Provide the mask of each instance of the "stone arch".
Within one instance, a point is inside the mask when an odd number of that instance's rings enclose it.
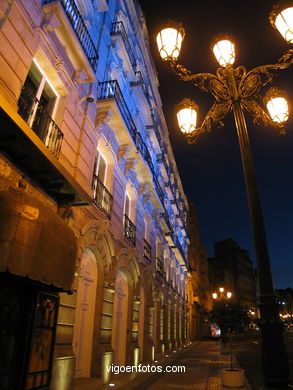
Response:
[[[139,314],[138,340],[139,354],[139,361],[146,361],[154,360],[154,325],[155,307],[155,303],[153,299],[153,288],[154,290],[152,272],[151,268],[146,268],[142,274],[139,281],[138,287],[140,299]]]
[[[117,365],[124,365],[126,358],[126,353],[129,329],[129,304],[131,295],[130,286],[130,281],[129,276],[127,270],[122,266],[118,271],[115,280],[114,288],[115,292],[113,314],[112,341],[112,347],[114,351],[114,363]]]
[[[80,235],[78,241],[78,254],[77,258],[80,259],[84,251],[88,248],[92,250],[98,259],[102,260],[98,262],[98,268],[102,268],[100,269],[107,274],[109,273],[111,268],[112,262],[112,258],[114,254],[114,248],[112,240],[108,230],[110,225],[109,221],[105,219],[99,220],[92,220],[85,224],[81,230]]]
[[[120,268],[124,268],[127,272],[128,277],[130,278],[131,286],[133,290],[137,287],[139,280],[140,274],[140,270],[138,262],[136,258],[136,252],[135,248],[120,248],[116,253],[116,261],[113,267],[112,271],[113,281],[117,273]],[[138,295],[136,290],[135,292],[137,296]]]
[[[80,332],[81,321],[87,322],[89,319],[82,319],[81,312],[81,306],[86,309],[89,304],[89,309],[93,316],[93,323],[90,324],[92,330],[84,337],[90,337],[91,344],[88,348],[88,356],[89,361],[86,368],[77,371],[77,376],[90,376],[92,371],[95,354],[98,343],[98,337],[94,337],[100,327],[100,316],[96,314],[101,312],[104,283],[104,279],[111,273],[112,259],[114,252],[112,240],[108,232],[109,224],[108,220],[101,219],[88,221],[81,229],[78,239],[78,250],[76,270],[76,277],[79,281],[75,284],[78,286],[76,297],[76,307],[75,311],[76,317],[74,328],[74,337],[73,346],[76,350],[76,343],[80,342],[83,336]],[[96,268],[96,271],[88,272],[92,274],[93,284],[95,284],[95,288],[88,287],[90,280],[90,276],[84,275],[84,257],[86,253],[89,256]],[[85,288],[88,288],[88,294],[86,294]],[[84,294],[84,300],[82,297]]]

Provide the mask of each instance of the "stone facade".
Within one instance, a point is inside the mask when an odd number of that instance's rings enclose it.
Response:
[[[188,205],[173,156],[158,90],[158,81],[149,48],[147,30],[142,12],[137,2],[132,0],[41,0],[2,0],[0,6],[0,84],[1,126],[0,191],[13,190],[31,197],[31,204],[12,212],[25,227],[28,220],[39,223],[38,210],[31,205],[37,201],[57,217],[43,222],[44,230],[52,233],[30,237],[24,226],[22,233],[23,247],[32,246],[45,273],[47,268],[61,280],[58,286],[50,276],[41,278],[20,271],[15,275],[8,256],[0,275],[8,286],[13,279],[13,291],[0,291],[0,310],[12,310],[14,291],[18,300],[24,299],[32,314],[28,316],[24,337],[13,350],[13,354],[24,356],[22,365],[12,359],[0,376],[2,389],[36,388],[68,390],[73,388],[74,379],[80,377],[100,377],[106,384],[111,378],[105,367],[113,363],[122,365],[153,361],[188,341],[187,300],[186,285],[188,277],[187,254],[187,221]],[[71,253],[71,261],[75,262],[75,271],[68,275],[62,274],[62,261],[70,255],[66,239],[67,229],[74,234],[76,259]],[[12,226],[3,220],[0,243],[12,253],[17,239],[6,234]],[[41,253],[49,239],[52,244],[48,254]],[[64,253],[55,253],[61,239]],[[32,292],[23,298],[21,293],[25,289]],[[67,288],[66,281],[72,279],[71,287]],[[54,304],[59,302],[58,316]],[[23,266],[28,260],[28,256],[23,258]],[[36,346],[42,345],[42,354]],[[12,301],[9,309],[5,302]]]

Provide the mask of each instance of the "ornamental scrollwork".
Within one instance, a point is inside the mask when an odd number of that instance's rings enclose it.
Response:
[[[286,134],[286,132],[283,125],[279,123],[272,121],[272,120],[269,115],[265,112],[261,106],[255,99],[251,98],[249,99],[243,99],[241,102],[242,106],[253,118],[253,123],[259,125],[263,125],[267,127],[270,126],[274,128],[280,135]]]
[[[290,49],[280,58],[276,64],[272,64],[260,66],[253,69],[246,74],[243,78],[239,84],[239,93],[242,98],[248,98],[255,95],[259,93],[260,88],[269,83],[271,83],[278,70],[287,68],[293,64],[293,49]]]
[[[187,81],[191,81],[195,85],[199,87],[202,91],[207,92],[211,92],[217,100],[226,100],[230,99],[229,89],[225,83],[224,80],[210,73],[202,73],[192,74],[192,72],[180,64],[177,64],[176,61],[169,61],[170,69],[182,80]]]
[[[258,102],[260,95],[260,89],[267,84],[271,83],[278,70],[287,68],[293,64],[293,49],[290,49],[274,64],[259,66],[247,72],[245,67],[241,66],[234,68],[230,65],[224,68],[218,68],[215,75],[208,73],[200,73],[194,74],[182,65],[173,60],[168,61],[171,70],[182,80],[191,82],[205,92],[209,92],[215,97],[215,102],[208,112],[200,127],[196,128],[193,132],[185,134],[188,144],[197,143],[199,138],[202,133],[211,131],[213,126],[222,127],[224,118],[232,109],[234,102],[240,101],[242,106],[253,118],[253,122],[260,125],[271,126],[280,134],[285,134],[284,125],[274,122]]]
[[[214,103],[211,107],[206,116],[201,126],[195,130],[191,133],[186,135],[187,142],[190,144],[198,142],[198,138],[202,133],[211,131],[212,127],[216,126],[216,127],[220,128],[224,126],[222,119],[231,111],[232,105],[232,101],[218,102]]]

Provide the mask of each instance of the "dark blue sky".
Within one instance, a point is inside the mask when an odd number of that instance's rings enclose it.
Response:
[[[209,258],[214,255],[214,241],[232,238],[244,249],[248,250],[255,266],[254,249],[238,141],[232,112],[224,119],[224,128],[215,130],[202,136],[199,143],[195,145],[188,145],[178,128],[176,119],[175,106],[184,96],[194,99],[200,107],[199,122],[201,123],[213,100],[212,96],[201,91],[190,83],[178,80],[160,60],[155,44],[155,33],[164,22],[171,19],[183,22],[186,34],[179,61],[193,72],[215,72],[218,66],[210,47],[210,42],[216,34],[225,32],[233,35],[236,45],[236,57],[235,66],[243,65],[249,70],[257,66],[276,62],[289,47],[278,32],[271,27],[268,16],[275,2],[271,0],[238,2],[234,1],[210,1],[198,2],[193,0],[187,1],[139,0],[145,13],[151,44],[151,48],[157,70],[163,107],[178,168],[186,195],[195,205],[199,219],[201,237],[208,250]],[[246,116],[250,140],[255,163],[257,178],[265,222],[275,288],[284,288],[293,286],[293,110],[293,66],[287,70],[280,71],[274,80],[273,85],[286,90],[291,108],[291,117],[287,123],[287,136],[278,136],[273,129],[254,125],[250,117]],[[265,87],[264,92],[269,88]]]

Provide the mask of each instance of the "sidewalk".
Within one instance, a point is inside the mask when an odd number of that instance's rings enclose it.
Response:
[[[162,361],[155,364],[164,367],[168,365],[183,366],[187,367],[185,373],[134,373],[113,375],[111,382],[116,386],[102,385],[100,380],[96,378],[79,379],[75,381],[74,390],[104,390],[108,389],[131,390],[219,390],[232,389],[222,386],[221,381],[221,369],[226,368],[230,366],[230,354],[226,354],[220,353],[220,344],[216,341],[199,341],[181,349],[167,357]],[[247,380],[245,378],[245,386],[240,389],[244,390],[252,390]],[[239,367],[238,363],[233,356],[233,361],[234,367]]]

